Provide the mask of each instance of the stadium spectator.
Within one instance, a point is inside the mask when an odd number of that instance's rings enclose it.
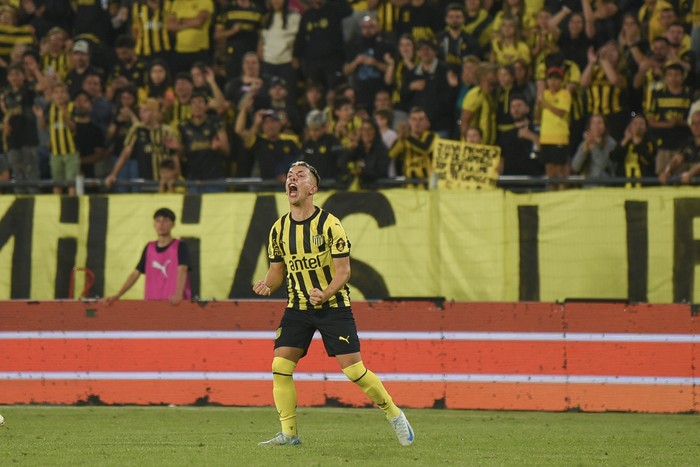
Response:
[[[656,145],[652,139],[648,136],[648,125],[645,117],[640,114],[635,114],[626,129],[624,137],[611,156],[616,167],[616,175],[620,177],[633,178],[654,177],[656,174],[656,166],[655,162],[656,150]],[[638,187],[642,184],[628,182],[625,187]]]
[[[93,109],[93,101],[91,96],[85,90],[81,90],[73,101],[74,106],[73,117],[75,124],[75,134],[74,138],[75,144],[80,160],[80,171],[87,178],[104,178],[112,168],[104,164],[108,161],[108,155],[106,150],[105,135],[102,128],[95,124],[94,120],[91,116]]]
[[[663,68],[670,58],[670,47],[668,41],[665,37],[660,36],[651,41],[650,51],[646,59],[641,62],[637,72],[634,77],[633,86],[638,89],[642,89],[643,95],[643,107],[647,110],[649,103],[649,99],[653,90],[662,86],[663,76]]]
[[[621,139],[629,119],[627,88],[628,83],[622,68],[623,64],[617,44],[613,41],[606,44],[595,53],[591,47],[588,53],[588,63],[581,75],[580,86],[586,91],[587,115],[599,114],[604,116],[607,121],[609,132],[615,140]]]
[[[184,175],[187,180],[220,180],[226,177],[226,160],[229,154],[230,147],[227,134],[222,121],[217,115],[207,115],[208,106],[206,94],[198,92],[191,96],[190,102],[191,108],[191,115],[179,124],[178,131],[181,137],[181,143],[178,148],[179,156],[182,160],[186,161]],[[190,187],[190,192],[195,194],[219,192],[224,191],[224,187],[207,185]]]
[[[176,185],[176,182],[180,182],[185,181],[183,177],[177,173],[176,166],[172,159],[165,159],[160,162],[159,171],[159,180],[158,193],[178,193],[183,194],[187,192],[187,187]]]
[[[437,43],[433,40],[422,40],[418,46],[418,52],[419,62],[409,75],[401,93],[401,100],[413,107],[423,107],[431,123],[431,129],[442,137],[448,137],[454,129],[454,121],[453,114],[449,111],[452,107],[458,91],[459,80],[457,75],[448,69],[446,65],[437,59]]]
[[[426,112],[422,108],[416,107],[410,111],[408,123],[408,130],[402,129],[399,138],[389,152],[390,159],[400,159],[404,170],[403,175],[408,179],[428,179],[432,171],[432,164],[433,148],[436,134],[430,130],[430,122]],[[416,187],[428,188],[428,182],[417,185],[406,185],[412,189]]]
[[[490,62],[498,64],[512,64],[516,59],[521,59],[529,64],[532,62],[531,51],[526,42],[521,39],[521,30],[517,18],[508,16],[502,18],[498,36],[491,42],[491,47]]]
[[[547,9],[541,9],[536,16],[536,23],[534,27],[526,32],[527,44],[531,52],[532,62],[537,64],[543,61],[547,55],[553,52],[558,52],[559,48],[557,44],[560,33],[559,29],[551,24],[552,15]]]
[[[260,32],[263,22],[263,10],[255,3],[250,0],[234,0],[226,4],[218,16],[215,31],[215,38],[224,44],[226,55],[225,68],[227,77],[240,76],[243,59],[248,52],[257,52]]]
[[[479,56],[481,51],[477,41],[464,30],[465,16],[464,9],[462,5],[458,3],[451,3],[446,7],[445,22],[446,28],[437,34],[438,54],[438,58],[447,65],[456,75],[462,72],[462,64],[465,58],[470,55]]]
[[[108,127],[111,121],[113,112],[112,103],[103,95],[102,78],[98,73],[91,72],[86,75],[83,81],[82,88],[90,97],[92,110],[90,116],[91,120],[100,128],[103,133],[106,133]]]
[[[319,110],[313,110],[306,116],[306,125],[308,136],[301,147],[300,160],[304,161],[317,168],[320,176],[324,180],[335,180],[336,184],[341,181],[341,177],[345,175],[345,167],[343,167],[348,158],[346,149],[338,138],[332,134],[328,132],[328,123],[325,114]]]
[[[113,186],[122,168],[129,159],[136,159],[138,171],[138,178],[149,180],[158,180],[158,168],[162,160],[172,158],[176,166],[177,174],[181,173],[180,159],[175,155],[179,145],[176,132],[171,126],[161,124],[162,107],[159,101],[151,97],[140,104],[139,113],[140,121],[132,125],[124,141],[124,146],[111,172],[105,179],[105,185],[109,188]]]
[[[652,135],[658,144],[657,163],[657,173],[661,173],[673,157],[675,152],[679,147],[690,135],[687,118],[692,102],[692,91],[683,85],[684,75],[684,68],[677,62],[670,62],[664,68],[663,87],[652,91],[647,117]]]
[[[483,6],[481,0],[465,0],[465,23],[463,27],[465,32],[477,41],[477,45],[482,49],[487,48],[491,40],[491,25],[492,19],[487,10]]]
[[[151,60],[147,73],[146,84],[138,89],[138,100],[140,104],[150,98],[155,99],[160,103],[164,110],[168,110],[173,104],[174,96],[174,92],[171,81],[171,76],[169,68],[166,61],[158,58]]]
[[[183,122],[191,117],[191,111],[190,100],[194,89],[194,85],[190,73],[188,72],[180,72],[175,75],[173,90],[174,94],[174,98],[172,101],[172,106],[169,108],[164,116],[164,121],[175,129],[179,123]]]
[[[502,37],[502,24],[506,18],[511,18],[515,27],[518,31],[529,30],[535,26],[535,21],[534,12],[528,11],[525,0],[503,0],[501,10],[495,14],[491,27],[492,39]]]
[[[148,65],[143,59],[139,58],[135,51],[135,41],[131,36],[123,35],[116,39],[115,44],[115,49],[117,61],[111,72],[106,93],[107,98],[112,99],[118,90],[130,84],[139,87],[147,85],[147,75]]]
[[[245,148],[248,152],[239,158],[239,176],[258,176],[265,180],[276,181],[284,184],[286,170],[292,162],[298,159],[299,151],[299,143],[296,137],[288,135],[282,133],[282,123],[278,116],[273,110],[265,109],[260,109],[255,112],[251,128],[246,126],[248,115],[253,109],[253,97],[250,95],[243,99],[239,113],[236,119],[236,132],[243,140]]]
[[[175,39],[169,61],[173,74],[189,71],[193,64],[199,61],[209,62],[211,58],[210,33],[210,27],[214,10],[213,0],[174,0],[169,3],[168,13],[166,19],[168,32],[174,35]]]
[[[258,56],[253,52],[247,52],[243,58],[242,73],[240,76],[230,77],[224,90],[226,99],[235,109],[239,106],[246,96],[251,95],[254,99],[254,108],[259,109],[264,107],[265,97],[267,93],[265,80],[262,75]]]
[[[390,55],[393,49],[379,32],[377,28],[376,20],[369,16],[365,16],[360,21],[361,34],[357,41],[350,45],[348,53],[346,57],[348,61],[343,66],[343,74],[351,80],[356,98],[356,106],[365,108],[369,112],[373,111],[374,97],[378,91],[385,88],[384,78],[388,66],[384,59],[385,55]]]
[[[444,25],[442,13],[436,4],[425,0],[409,0],[406,5],[401,7],[401,13],[398,17],[396,24],[396,33],[400,36],[407,34],[411,36],[416,43],[423,40],[434,39],[437,33],[442,30]]]
[[[176,216],[173,211],[167,208],[159,208],[154,215],[154,226],[157,236],[157,240],[148,243],[144,249],[136,268],[128,277],[124,284],[116,294],[105,298],[104,301],[107,306],[120,299],[136,282],[141,274],[145,274],[145,300],[167,300],[174,305],[191,298],[191,291],[189,273],[191,269],[189,252],[186,243],[172,237],[171,232],[175,225]]]
[[[544,171],[541,163],[538,158],[539,140],[535,127],[532,122],[530,113],[531,109],[526,99],[522,95],[511,94],[510,98],[509,111],[514,123],[511,128],[499,134],[498,144],[501,148],[501,161],[499,171],[502,175],[509,175],[542,176]]]
[[[34,45],[35,41],[33,28],[27,24],[21,25],[18,24],[17,13],[16,9],[8,5],[4,5],[0,7],[0,64],[4,63],[3,68],[6,68],[10,62],[10,55],[15,45],[24,45],[30,47]]]
[[[297,135],[303,135],[304,131],[304,123],[298,109],[297,103],[288,98],[288,84],[282,77],[274,76],[270,80],[268,91],[268,98],[265,107],[274,110],[282,119],[284,132],[291,132]]]
[[[559,50],[562,55],[568,59],[573,61],[578,65],[579,69],[585,68],[587,61],[587,50],[593,45],[592,38],[588,36],[584,26],[584,19],[582,13],[578,12],[574,13],[567,7],[563,7],[558,14],[554,15],[551,21],[555,25],[559,25],[558,21],[562,20],[568,16],[568,20],[565,27],[561,33],[558,42]]]
[[[595,114],[590,117],[587,129],[584,133],[583,141],[580,144],[572,160],[572,168],[574,173],[580,174],[590,178],[602,178],[614,176],[616,171],[614,160],[612,156],[613,152],[617,146],[617,142],[612,138],[607,129],[604,117],[599,114]]]
[[[209,109],[219,115],[223,114],[226,110],[227,104],[223,93],[219,85],[216,80],[216,76],[213,70],[203,62],[196,62],[192,67],[190,71],[191,80],[194,87],[193,92],[199,92],[204,93],[207,97]]]
[[[326,89],[336,86],[342,78],[342,66],[345,60],[345,51],[342,30],[342,19],[352,14],[352,9],[346,0],[309,0],[309,8],[302,13],[298,33],[295,39],[293,51],[293,67],[301,69],[305,79],[323,84]]]
[[[116,165],[116,163],[124,147],[124,142],[131,127],[139,122],[138,113],[138,102],[136,93],[136,89],[132,86],[128,85],[118,91],[115,99],[115,103],[112,119],[107,131],[107,140],[110,145],[109,152],[112,156],[112,166]],[[135,158],[130,158],[124,164],[122,169],[117,176],[120,181],[138,178],[138,164]],[[121,192],[130,191],[127,187],[119,186],[116,191]]]
[[[540,148],[540,154],[545,167],[547,178],[564,178],[568,176],[570,135],[569,118],[571,106],[571,94],[563,85],[564,72],[561,68],[553,67],[546,72],[546,88],[538,101],[538,105],[541,109]],[[565,184],[548,184],[549,189],[565,189]]]
[[[148,62],[158,58],[163,60],[167,60],[171,49],[171,41],[170,34],[167,28],[167,17],[168,13],[164,7],[164,0],[134,0],[130,17],[132,30],[132,34],[136,42],[135,52],[138,56]]]
[[[362,123],[360,131],[360,137],[358,146],[349,156],[347,163],[347,169],[351,178],[349,190],[378,188],[375,184],[376,180],[386,178],[388,173],[389,162],[388,151],[382,140],[375,122],[369,119],[365,119]]]
[[[37,123],[33,110],[34,103],[36,96],[35,91],[27,85],[23,65],[18,64],[9,66],[7,74],[8,86],[3,92],[1,103],[3,118],[2,126],[7,155],[14,179],[20,182],[30,182],[39,180],[40,176],[37,149],[38,144]],[[35,194],[39,192],[37,188],[32,186],[24,187],[16,186],[15,193]]]
[[[498,67],[497,74],[498,85],[496,91],[496,97],[495,101],[496,105],[496,142],[500,139],[501,134],[510,130],[514,127],[514,121],[510,111],[510,98],[512,93],[514,80],[514,68],[510,65],[502,65]]]
[[[80,169],[79,155],[74,142],[75,123],[72,118],[72,104],[69,99],[68,86],[62,83],[58,83],[53,86],[50,103],[46,110],[39,106],[33,106],[34,113],[41,129],[49,132],[49,144],[51,176],[54,182],[72,182],[78,174]],[[62,186],[54,186],[53,193],[62,195],[63,191]],[[69,185],[67,190],[69,195],[75,195],[75,185]]]
[[[468,129],[473,126],[480,128],[483,138],[485,144],[493,144],[496,140],[496,107],[495,98],[496,72],[493,64],[483,63],[477,69],[476,75],[479,85],[471,89],[466,95],[462,104],[461,127],[461,135],[465,137]]]
[[[648,38],[651,42],[655,37],[663,35],[664,30],[660,20],[663,10],[668,9],[673,9],[673,6],[665,0],[644,0],[644,3],[638,11],[638,19],[648,33]]]
[[[387,69],[385,75],[385,83],[392,87],[392,101],[396,108],[406,112],[409,110],[409,103],[401,101],[401,91],[416,65],[416,54],[415,43],[410,35],[406,34],[400,37],[398,44],[398,56],[395,58],[390,54],[385,55],[384,59],[387,64]]]
[[[361,118],[356,115],[355,111],[355,107],[351,101],[344,97],[340,97],[335,100],[333,111],[334,118],[329,120],[329,130],[341,143],[345,149],[351,151],[356,148],[359,140],[359,133],[361,122]]]
[[[263,28],[261,32],[262,68],[264,74],[283,78],[288,85],[289,100],[294,101],[299,94],[297,87],[297,72],[292,65],[294,41],[298,32],[301,17],[299,13],[291,9],[288,0],[270,0],[270,9],[263,19]]]
[[[63,81],[66,77],[71,67],[68,48],[68,35],[63,29],[56,27],[48,31],[47,37],[42,42],[41,52],[42,72],[50,77],[55,76]]]
[[[72,100],[82,88],[84,79],[90,74],[96,73],[101,74],[95,67],[91,66],[90,59],[90,50],[88,42],[84,40],[79,40],[73,44],[71,51],[71,61],[72,67],[65,78],[65,82],[69,88],[69,94]]]
[[[670,177],[678,175],[682,184],[689,184],[696,175],[700,174],[700,111],[696,111],[691,116],[691,132],[692,136],[682,145],[680,149],[659,173],[659,179],[662,184],[668,183]]]

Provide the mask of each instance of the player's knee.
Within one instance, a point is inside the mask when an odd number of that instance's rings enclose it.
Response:
[[[274,357],[272,364],[272,373],[280,375],[287,375],[291,376],[295,369],[296,363],[290,360],[280,357]]]
[[[367,372],[367,370],[364,365],[362,361],[361,361],[342,369],[343,373],[348,377],[348,379],[354,382],[358,382]]]

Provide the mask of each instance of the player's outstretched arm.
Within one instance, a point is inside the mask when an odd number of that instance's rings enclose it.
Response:
[[[257,295],[264,296],[269,296],[282,285],[284,280],[285,266],[281,260],[280,262],[271,262],[268,272],[264,280],[258,281],[253,285],[253,290]]]
[[[103,298],[103,302],[107,305],[109,305],[115,301],[116,301],[125,293],[132,287],[141,274],[138,270],[134,270],[128,277],[119,292],[115,295]]]

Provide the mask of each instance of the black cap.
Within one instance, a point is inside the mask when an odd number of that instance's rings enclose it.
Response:
[[[176,218],[175,214],[171,209],[163,207],[163,208],[158,209],[155,213],[153,218],[155,219],[159,217],[164,217],[169,219],[174,222],[175,222]]]
[[[276,86],[279,85],[286,88],[286,83],[285,79],[279,76],[273,76],[270,81],[270,87]]]

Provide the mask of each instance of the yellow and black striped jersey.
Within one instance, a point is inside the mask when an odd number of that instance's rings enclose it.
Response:
[[[48,126],[50,141],[50,154],[60,156],[74,154],[78,154],[75,145],[73,135],[66,121],[71,118],[73,107],[73,102],[67,104],[65,114],[58,106],[53,103],[48,107]]]
[[[286,267],[288,300],[287,307],[299,310],[306,310],[350,307],[349,289],[346,285],[326,302],[319,306],[313,306],[309,301],[309,291],[315,288],[323,290],[330,284],[335,273],[333,258],[349,257],[350,251],[350,241],[338,218],[326,211],[316,207],[316,211],[310,218],[300,222],[293,219],[290,212],[276,221],[269,232],[268,257],[271,262],[284,262]]]
[[[495,143],[496,135],[496,104],[492,94],[483,92],[480,86],[476,86],[468,91],[462,103],[462,109],[471,112],[471,116],[469,124],[470,127],[479,127],[482,133],[482,144],[490,145]]]
[[[0,24],[0,57],[1,57],[8,62],[13,48],[16,45],[21,45],[32,46],[34,43],[34,34],[32,26],[28,25],[21,26],[17,26]]]
[[[431,172],[434,144],[436,135],[434,132],[426,131],[418,138],[411,136],[407,138],[397,140],[389,152],[391,159],[403,157],[404,172],[405,178],[428,178]],[[428,187],[426,182],[422,187]]]
[[[170,51],[171,49],[170,37],[165,23],[166,17],[165,11],[167,7],[162,0],[156,9],[150,9],[145,0],[138,0],[133,3],[131,18],[133,27],[137,32],[136,36],[137,40],[135,49],[137,54],[142,57],[149,57],[152,55]]]
[[[173,101],[173,105],[166,113],[165,122],[174,127],[181,123],[182,123],[191,118],[191,103],[181,103],[178,98]]]
[[[47,52],[41,56],[41,66],[43,74],[49,74],[53,73],[61,79],[61,81],[64,81],[71,69],[71,65],[68,56],[68,52],[63,51],[58,55],[54,56]]]
[[[624,103],[627,97],[626,90],[627,86],[627,82],[624,74],[620,73],[620,78],[617,85],[612,85],[608,79],[603,68],[599,64],[595,64],[592,73],[592,81],[585,89],[586,93],[587,111],[589,115],[595,114],[608,115],[619,113],[624,110]]]

